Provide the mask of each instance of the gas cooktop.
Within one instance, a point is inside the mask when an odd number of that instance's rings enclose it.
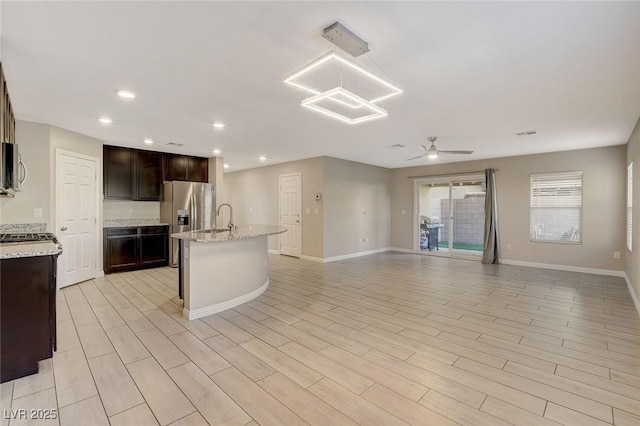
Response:
[[[49,241],[56,243],[58,242],[56,236],[51,233],[5,233],[0,235],[0,243],[32,242]]]

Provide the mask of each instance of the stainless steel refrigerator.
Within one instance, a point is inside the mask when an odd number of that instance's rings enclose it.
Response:
[[[176,233],[204,229],[211,229],[215,227],[215,213],[216,205],[214,184],[194,182],[172,181],[164,183],[163,192],[163,200],[161,204],[161,222],[170,224],[170,233]],[[178,267],[178,241],[170,237],[170,266]]]

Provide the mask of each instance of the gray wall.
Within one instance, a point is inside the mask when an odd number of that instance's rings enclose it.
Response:
[[[256,223],[279,224],[279,218],[279,175],[297,172],[302,173],[302,255],[322,259],[389,247],[390,219],[390,201],[389,186],[391,173],[389,169],[328,157],[320,157],[310,159],[224,174],[224,200],[233,204],[236,223]],[[279,250],[277,238],[270,238],[269,248]],[[322,193],[321,200],[315,200],[314,193]],[[366,242],[359,241],[366,237]]]
[[[60,149],[97,158],[97,189],[102,195],[102,141],[57,127],[48,125],[25,121],[16,120],[16,139],[23,159],[28,167],[29,173],[28,178],[21,192],[14,199],[0,198],[1,217],[0,223],[47,223],[48,232],[56,233],[55,193],[56,159],[56,150]],[[102,234],[100,227],[97,236],[98,240],[97,265],[98,271],[102,271]],[[43,208],[43,218],[34,218],[33,208]],[[100,203],[98,211],[98,223],[102,224],[102,196],[100,196]]]
[[[234,207],[234,220],[236,224],[279,224],[279,175],[300,172],[302,177],[302,255],[321,258],[323,254],[323,213],[322,202],[318,203],[314,200],[313,195],[318,192],[323,193],[323,157],[309,159],[235,172],[225,173],[223,199],[217,199],[217,203],[228,202]],[[279,250],[279,237],[269,237],[269,249]],[[318,208],[318,214],[314,213],[314,208]],[[310,214],[304,213],[308,207]],[[221,218],[223,224],[228,219]]]
[[[632,252],[624,250],[626,262],[626,274],[635,293],[636,301],[640,298],[640,119],[639,119],[628,143],[626,154],[625,172],[629,163],[633,162],[633,208],[632,219],[633,229]],[[626,208],[626,197],[624,203]],[[640,306],[635,307],[640,310]],[[626,224],[625,229],[626,233]]]
[[[53,217],[52,208],[50,201],[50,184],[52,172],[49,155],[50,143],[50,126],[42,124],[18,120],[16,120],[16,141],[19,148],[20,154],[28,169],[28,177],[20,192],[13,198],[0,197],[0,223],[4,224],[21,223],[46,223],[49,231],[53,230],[51,221]],[[34,208],[42,208],[42,218],[34,218]]]
[[[324,156],[324,192],[323,196],[324,208],[324,257],[327,258],[365,251],[388,248],[390,240],[390,207],[391,199],[389,188],[392,172],[388,169]]]
[[[552,264],[613,270],[624,270],[624,259],[613,259],[614,250],[624,252],[625,190],[625,146],[601,148],[464,162],[396,169],[392,170],[391,192],[392,196],[391,227],[391,246],[404,249],[413,249],[414,235],[414,182],[408,176],[446,174],[481,171],[487,168],[500,169],[497,173],[498,206],[501,238],[501,258],[517,261]],[[545,243],[533,243],[529,241],[529,174],[572,170],[584,170],[583,219],[583,245],[572,245]],[[506,243],[512,244],[512,250],[506,250]],[[401,209],[406,211],[406,215],[401,215]]]

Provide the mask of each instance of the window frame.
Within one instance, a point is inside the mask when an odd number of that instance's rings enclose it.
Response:
[[[580,170],[575,170],[571,171],[536,173],[530,174],[529,201],[529,242],[536,243],[566,244],[569,245],[583,245],[583,241],[584,231],[583,227],[584,211],[584,171]],[[578,240],[568,239],[557,239],[535,238],[535,230],[532,221],[534,211],[545,209],[551,210],[554,209],[575,209],[579,211],[578,230]],[[533,199],[534,183],[536,179],[544,177],[548,179],[555,176],[558,180],[575,177],[580,179],[580,207],[568,207],[560,205],[556,206],[547,206],[543,207],[537,206],[533,206]]]

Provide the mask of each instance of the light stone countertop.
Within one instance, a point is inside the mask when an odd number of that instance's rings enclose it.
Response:
[[[105,219],[103,222],[103,228],[126,227],[156,226],[168,226],[168,223],[161,223],[159,218],[125,218],[121,219]]]
[[[194,242],[223,242],[255,238],[265,236],[275,235],[286,232],[287,228],[275,225],[269,225],[254,224],[250,225],[238,225],[231,234],[227,229],[221,230],[199,230],[187,232],[170,234],[172,238],[187,240]]]
[[[53,255],[59,255],[62,251],[59,245],[50,241],[44,242],[29,242],[7,243],[0,245],[0,259],[5,259],[29,257]]]

